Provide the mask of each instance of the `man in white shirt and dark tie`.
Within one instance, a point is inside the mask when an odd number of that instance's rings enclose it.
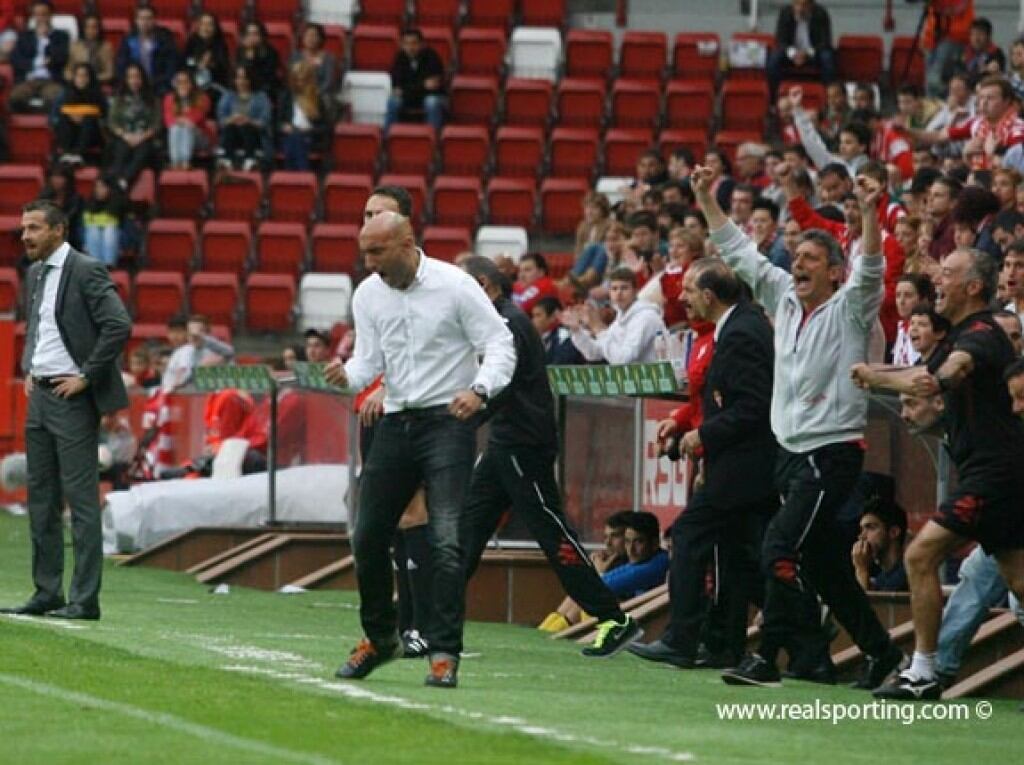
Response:
[[[116,361],[131,331],[131,321],[104,264],[71,248],[65,240],[68,224],[65,214],[50,201],[36,201],[25,205],[21,223],[26,254],[33,263],[26,278],[27,302],[26,343],[22,361],[28,405],[25,429],[28,478],[28,504],[32,541],[32,576],[36,591],[24,605],[2,610],[7,613],[93,620],[100,618],[99,595],[103,560],[98,478],[98,436],[100,416],[126,407],[129,401]],[[64,553],[63,512],[66,501],[71,511],[75,565],[66,602],[63,585]]]
[[[360,390],[383,372],[385,377],[384,413],[360,479],[359,509],[352,537],[361,603],[361,621],[366,635],[336,674],[342,678],[361,679],[382,664],[402,654],[393,599],[393,576],[390,546],[399,519],[420,484],[426,486],[434,554],[433,611],[423,632],[431,649],[427,686],[456,687],[464,612],[464,572],[457,528],[475,457],[475,414],[510,382],[516,361],[512,335],[477,282],[457,267],[428,257],[417,248],[410,220],[394,212],[384,212],[372,218],[361,230],[359,244],[370,276],[360,284],[352,301],[357,338],[353,357],[343,366],[337,359],[325,370],[328,381]]]

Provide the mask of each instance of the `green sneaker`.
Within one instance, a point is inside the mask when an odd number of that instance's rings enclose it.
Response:
[[[599,624],[597,636],[593,644],[582,649],[582,655],[590,657],[609,658],[623,650],[643,635],[643,631],[639,624],[627,614],[624,621],[607,620]]]

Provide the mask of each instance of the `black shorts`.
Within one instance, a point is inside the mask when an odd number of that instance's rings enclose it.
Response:
[[[1019,481],[1008,483],[993,481],[986,484],[977,480],[963,482],[939,507],[932,519],[941,526],[957,534],[978,541],[988,555],[1000,550],[1024,548],[1024,492]]]

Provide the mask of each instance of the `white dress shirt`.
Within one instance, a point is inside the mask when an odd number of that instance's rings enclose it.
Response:
[[[714,342],[717,344],[723,327],[736,308],[737,304],[734,304],[721,314],[716,322],[714,333]]]
[[[45,277],[44,290],[39,306],[36,341],[31,362],[31,375],[39,377],[45,377],[80,374],[80,370],[71,357],[61,337],[56,319],[56,302],[63,268],[70,250],[69,244],[65,242],[44,261],[41,267],[50,273],[40,273],[39,278]]]
[[[353,357],[344,365],[351,389],[362,390],[383,371],[385,390],[384,408],[386,413],[450,404],[456,392],[480,384],[491,398],[509,384],[516,365],[516,356],[511,333],[487,296],[474,279],[457,267],[428,257],[419,249],[419,265],[413,281],[404,291],[390,287],[376,274],[363,280],[352,299],[356,336]]]

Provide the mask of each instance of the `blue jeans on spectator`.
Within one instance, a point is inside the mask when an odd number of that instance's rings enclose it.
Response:
[[[445,95],[425,95],[423,102],[423,107],[426,123],[432,126],[439,135],[444,123],[444,119],[447,100]],[[392,96],[388,100],[384,129],[385,133],[400,118],[403,107],[402,97]]]
[[[190,164],[197,144],[197,128],[193,125],[182,125],[177,123],[170,126],[167,131],[168,137],[168,154],[172,165],[179,165]]]
[[[86,253],[99,260],[109,267],[115,267],[119,258],[120,230],[118,226],[92,226],[88,225],[84,227],[85,232],[84,241]]]
[[[284,156],[284,166],[286,170],[297,171],[305,171],[310,169],[309,155],[312,148],[312,136],[310,132],[294,130],[282,135],[282,149]]]
[[[607,267],[608,261],[607,251],[603,245],[599,243],[594,243],[586,246],[572,267],[571,272],[574,276],[580,277],[590,269],[594,269],[600,280],[603,279],[604,273]]]
[[[946,94],[946,84],[960,58],[963,48],[959,43],[946,39],[937,43],[933,50],[928,53],[926,59],[926,93],[928,97],[937,98],[943,98]],[[895,76],[902,77],[903,71],[898,71]]]
[[[450,416],[445,405],[421,410],[407,410],[385,415],[376,426],[372,444],[360,479],[359,502],[352,541],[360,599],[360,617],[365,634],[376,646],[394,646],[398,638],[398,616],[393,599],[393,576],[391,546],[398,522],[418,488],[425,485],[429,519],[429,535],[433,551],[434,578],[432,583],[433,607],[421,631],[433,650],[458,656],[462,648],[465,587],[463,554],[459,532],[460,517],[472,472],[475,453],[475,426]]]
[[[1018,619],[1024,626],[1024,611],[1013,593],[1008,593],[1008,587],[1000,572],[995,558],[986,554],[979,545],[962,563],[960,569],[960,581],[947,601],[943,612],[937,648],[937,671],[945,675],[955,676],[976,632],[987,616],[989,609],[997,605],[1009,594],[1009,602]]]

